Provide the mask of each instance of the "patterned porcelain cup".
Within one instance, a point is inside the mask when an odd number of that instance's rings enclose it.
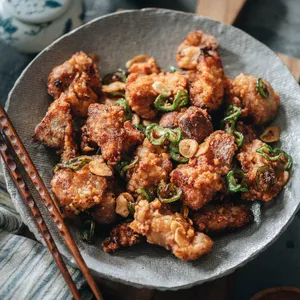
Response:
[[[0,1],[0,38],[7,44],[15,48],[19,51],[27,53],[36,53],[40,51],[60,36],[81,25],[83,17],[83,5],[81,0],[8,0]]]

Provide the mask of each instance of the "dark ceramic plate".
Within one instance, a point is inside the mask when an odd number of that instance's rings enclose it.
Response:
[[[94,245],[88,245],[81,242],[77,230],[72,228],[74,236],[89,267],[98,275],[137,286],[161,289],[174,289],[184,288],[223,276],[228,274],[252,259],[273,242],[284,230],[292,219],[299,205],[300,184],[299,186],[300,171],[298,167],[300,151],[298,149],[300,142],[300,88],[292,76],[276,55],[264,45],[240,30],[205,18],[175,11],[154,9],[118,12],[98,18],[59,39],[37,56],[17,81],[10,95],[7,103],[8,113],[44,180],[48,184],[51,178],[54,161],[53,153],[41,145],[31,143],[31,137],[37,123],[42,119],[49,105],[49,98],[46,87],[48,75],[53,67],[65,61],[74,53],[79,50],[100,55],[99,69],[102,75],[117,69],[133,56],[142,53],[147,53],[155,57],[160,65],[165,68],[171,65],[176,65],[175,56],[177,47],[191,30],[200,29],[216,37],[220,45],[220,52],[226,74],[231,78],[241,72],[268,79],[281,97],[280,111],[274,123],[278,124],[282,131],[281,139],[282,147],[293,156],[294,164],[292,179],[277,199],[268,204],[253,203],[253,210],[255,214],[255,222],[244,230],[216,239],[214,249],[212,253],[194,262],[181,262],[164,249],[151,245],[142,245],[110,255],[103,252],[99,241]],[[9,190],[15,205],[23,218],[38,239],[42,240],[28,212],[11,181],[7,176]],[[49,217],[45,216],[61,251],[73,263]]]

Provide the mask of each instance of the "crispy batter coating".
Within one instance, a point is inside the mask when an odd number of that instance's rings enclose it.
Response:
[[[177,51],[176,58],[179,68],[188,70],[192,70],[197,68],[198,62],[198,58],[200,54],[200,50],[204,48],[208,48],[214,51],[218,49],[218,44],[216,40],[213,36],[206,34],[201,31],[194,31],[189,33],[187,37],[179,46]]]
[[[160,73],[161,69],[160,68],[156,62],[154,58],[149,56],[147,60],[143,62],[137,62],[132,64],[128,70],[128,71],[130,74],[134,73],[148,75],[155,73],[157,74]]]
[[[194,226],[198,231],[203,232],[207,234],[215,234],[220,233],[226,231],[231,231],[245,226],[254,220],[253,215],[250,209],[243,205],[235,205],[229,202],[221,204],[214,205],[210,204],[206,205],[199,211],[194,214],[192,218]]]
[[[231,168],[232,163],[232,159],[237,148],[233,137],[223,131],[215,131],[206,139],[204,143],[200,145],[200,150],[198,151],[197,158],[189,160],[188,164],[182,164],[172,171],[170,178],[171,182],[180,187],[183,192],[183,203],[194,210],[197,210],[212,200],[216,193],[224,189],[225,184],[223,176],[227,174]]]
[[[87,113],[88,106],[92,103],[98,102],[98,97],[101,93],[101,82],[97,68],[92,59],[83,52],[77,52],[68,60],[61,65],[58,66],[53,69],[48,78],[48,93],[56,99],[60,97],[61,93],[65,93],[69,96],[68,100],[71,105],[74,115],[84,117]]]
[[[137,113],[140,116],[147,119],[151,119],[155,117],[158,112],[152,107],[153,103],[158,95],[153,89],[152,86],[155,77],[151,75],[142,75],[135,73],[128,75],[126,83],[126,99],[131,107],[131,109]]]
[[[183,137],[186,138],[195,139],[199,143],[201,142],[213,132],[213,128],[210,117],[206,110],[193,106],[191,106],[183,112],[179,114],[178,119],[178,126],[182,129]]]
[[[216,173],[212,171],[207,170],[206,166],[202,167],[201,165],[192,165],[189,163],[180,165],[175,169],[171,172],[170,179],[173,183],[181,188],[183,192],[183,203],[193,210],[197,210],[203,206],[208,202],[212,200],[216,193],[224,189],[225,183],[221,175]]]
[[[160,201],[157,199],[150,203],[146,200],[139,201],[135,208],[134,221],[129,225],[134,231],[146,236],[148,243],[159,245],[171,251],[177,257],[182,260],[194,260],[205,254],[209,253],[213,246],[213,242],[209,237],[204,234],[199,232],[195,232],[191,225],[181,214],[177,213],[174,214],[166,209],[163,209]]]
[[[124,124],[124,128],[126,132],[126,136],[123,143],[124,151],[128,153],[128,152],[132,150],[138,145],[143,143],[144,139],[144,134],[135,127],[134,127],[130,121],[126,121]]]
[[[88,141],[96,143],[100,147],[103,158],[110,164],[115,164],[120,161],[123,145],[123,141],[125,137],[126,133],[124,127],[125,115],[123,107],[119,106],[106,105],[102,104],[93,104],[89,106],[88,114],[88,118],[86,124],[86,131],[85,133],[88,138]]]
[[[75,141],[74,137],[74,133],[73,122],[70,122],[67,126],[65,130],[64,145],[62,151],[61,158],[61,162],[66,162],[73,158],[77,157],[79,155],[78,152],[78,146]]]
[[[159,94],[152,88],[153,82],[158,81],[163,83],[171,90],[171,97],[174,97],[179,90],[183,90],[187,91],[187,80],[186,76],[178,72],[172,73],[164,73],[147,75],[143,75],[134,73],[129,75],[126,82],[126,98],[133,111],[137,113],[140,116],[147,119],[151,119],[155,117],[157,113],[157,111],[153,106],[154,101]]]
[[[68,96],[67,101],[70,103],[73,115],[79,117],[87,117],[88,108],[90,104],[98,102],[98,95],[90,88],[88,75],[86,73],[82,73],[84,74],[76,75],[71,84],[66,92]]]
[[[260,95],[256,86],[257,80],[258,79],[250,75],[239,74],[235,79],[231,81],[229,91],[228,104],[234,104],[242,108],[242,117],[246,117],[250,118],[254,125],[262,125],[274,119],[277,114],[280,101],[280,98],[278,94],[272,87],[270,83],[265,80],[264,81],[267,87],[269,93],[269,97],[265,98]]]
[[[237,148],[234,137],[232,135],[228,134],[221,130],[219,130],[214,132],[206,139],[204,143],[200,145],[201,150],[197,158],[197,164],[206,165],[209,170],[217,173],[221,175],[226,175],[230,171],[232,164],[232,160],[234,155]]]
[[[159,120],[159,125],[165,128],[168,128],[173,129],[177,127],[178,127],[178,117],[180,113],[179,111],[171,111],[173,112],[168,112],[163,114],[161,117],[160,122]]]
[[[224,73],[222,63],[220,58],[216,53],[212,55],[205,53],[200,54],[197,69],[197,73],[194,80],[191,84],[190,89],[190,97],[192,105],[204,108],[208,108],[211,110],[215,110],[219,109],[223,102],[224,90]]]
[[[103,198],[103,195],[107,187],[107,178],[93,174],[90,170],[88,164],[79,170],[75,171],[68,169],[61,169],[55,172],[54,176],[51,181],[51,185],[52,191],[55,197],[59,202],[61,208],[68,213],[73,214],[77,214],[90,208],[100,203]],[[102,158],[98,156],[93,158],[98,161],[104,162]]]
[[[106,224],[111,224],[116,220],[115,205],[116,205],[115,196],[111,191],[105,191],[101,200],[100,204],[94,206],[91,210],[91,214],[94,220],[99,224],[103,224],[108,225]]]
[[[246,182],[248,187],[249,191],[248,193],[242,193],[241,198],[247,200],[255,200],[270,201],[281,191],[283,187],[286,183],[289,177],[289,173],[281,168],[278,161],[270,161],[266,158],[260,154],[255,151],[266,144],[259,140],[255,138],[251,143],[245,144],[241,152],[237,155],[237,159],[241,162],[242,169],[245,173]],[[261,166],[266,166],[275,172],[273,174],[267,172],[264,177],[264,182],[270,186],[266,191],[257,185],[256,176],[257,171]]]
[[[82,142],[81,144],[82,150],[86,153],[94,150],[96,143],[101,149],[102,155],[109,164],[115,164],[120,161],[122,154],[133,150],[137,145],[142,143],[144,139],[144,134],[135,128],[130,121],[125,121],[125,115],[123,107],[116,105],[92,104],[89,108],[88,118],[86,123],[82,129]]]
[[[145,139],[142,145],[137,148],[135,155],[139,157],[138,163],[131,169],[127,173],[127,178],[128,182],[127,189],[132,192],[139,188],[143,187],[151,190],[158,185],[160,181],[168,182],[169,173],[170,173],[172,169],[172,164],[170,159],[170,155],[166,153],[164,148],[159,146],[155,146],[150,143],[148,139]]]
[[[129,223],[121,223],[114,227],[110,233],[110,236],[105,239],[102,243],[103,250],[108,253],[113,252],[121,248],[128,247],[130,247],[136,244],[141,242],[141,235],[135,232],[129,227]]]
[[[174,112],[170,112],[163,114],[161,118],[159,123],[162,127],[169,128],[173,128],[180,127],[182,131],[183,138],[187,138],[194,139],[199,143],[201,142],[208,136],[213,132],[213,127],[211,122],[211,118],[207,112],[207,111],[200,108],[193,106],[183,109],[179,112],[175,111]]]
[[[64,143],[66,131],[68,128],[73,126],[72,123],[73,123],[72,118],[70,111],[70,105],[65,100],[67,97],[63,94],[60,98],[54,101],[50,106],[45,116],[41,122],[36,126],[34,138],[37,140],[50,147],[61,149],[64,147]]]

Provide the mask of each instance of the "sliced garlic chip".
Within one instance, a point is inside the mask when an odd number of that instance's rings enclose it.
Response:
[[[104,163],[102,163],[96,160],[91,160],[93,161],[89,162],[89,166],[90,172],[94,174],[95,175],[106,177],[111,177],[113,174],[112,169]]]
[[[149,60],[150,56],[149,56],[145,54],[141,54],[143,55],[138,55],[134,57],[130,60],[126,62],[126,65],[125,65],[128,70],[134,63],[140,63],[145,62]]]
[[[277,126],[270,126],[266,128],[260,137],[260,138],[263,142],[270,143],[278,141],[280,138],[280,128]]]
[[[198,149],[198,144],[196,140],[190,139],[184,139],[180,141],[179,146],[179,151],[181,155],[187,158],[189,158],[193,157],[196,153]]]
[[[153,90],[159,94],[164,96],[169,97],[171,95],[171,91],[164,83],[159,81],[155,81],[152,85]]]

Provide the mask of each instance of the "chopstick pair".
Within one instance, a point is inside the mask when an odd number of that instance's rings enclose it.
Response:
[[[97,300],[104,300],[87,266],[80,253],[78,248],[69,231],[63,219],[59,210],[51,197],[49,192],[41,178],[28,153],[13,126],[8,116],[0,104],[0,127],[1,131],[0,140],[0,153],[7,168],[17,188],[25,203],[29,208],[45,241],[69,288],[73,295],[74,299],[81,299],[79,292],[68,270],[44,220],[29,190],[18,169],[12,153],[17,156],[46,207],[53,221],[57,227],[67,246],[74,258],[78,266],[89,285],[94,295]],[[11,147],[10,150],[9,143]]]

